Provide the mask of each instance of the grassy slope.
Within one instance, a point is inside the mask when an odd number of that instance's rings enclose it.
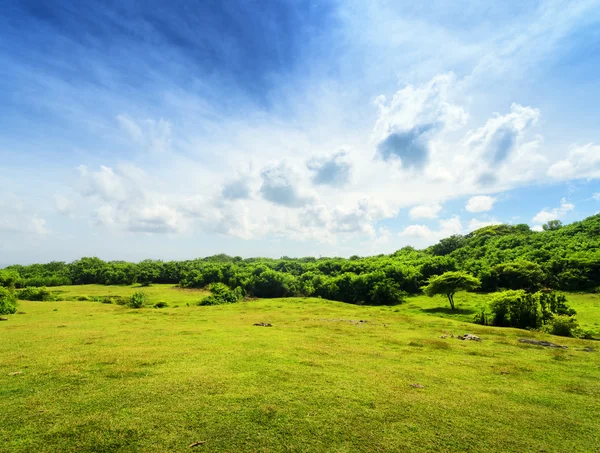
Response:
[[[416,302],[442,304],[442,299],[414,299],[400,308],[361,307],[315,299],[262,300],[225,306],[132,310],[124,307],[87,302],[21,302],[23,312],[0,324],[0,336],[3,349],[0,359],[0,452],[123,451],[166,452],[191,451],[186,447],[195,440],[207,440],[197,451],[321,451],[325,452],[390,451],[522,452],[527,451],[596,451],[600,441],[600,383],[599,352],[584,352],[582,348],[595,342],[545,336],[517,330],[489,328],[417,313]],[[531,335],[570,346],[569,350],[551,350],[517,343],[517,339]],[[438,338],[447,332],[480,334],[483,343]],[[273,322],[274,328],[254,327],[253,322]],[[357,325],[345,320],[369,320]]]

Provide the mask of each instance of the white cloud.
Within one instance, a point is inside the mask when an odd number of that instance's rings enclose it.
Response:
[[[598,193],[594,193],[591,198],[597,201],[600,201],[600,192]]]
[[[343,186],[350,181],[352,165],[349,159],[348,154],[344,149],[329,156],[317,158],[313,158],[308,161],[307,165],[310,170],[314,172],[312,179],[316,185],[327,185],[337,187]]]
[[[569,150],[568,157],[555,163],[548,169],[547,173],[551,178],[559,180],[590,178],[600,178],[600,145],[589,144],[582,146],[572,146]]]
[[[468,231],[474,231],[481,228],[488,226],[495,225],[499,225],[503,222],[500,222],[494,219],[486,220],[479,220],[475,218],[471,219],[468,225]]]
[[[424,244],[429,245],[434,243],[445,237],[463,233],[463,227],[459,216],[453,216],[453,217],[439,221],[439,227],[437,230],[433,230],[426,225],[409,225],[404,230],[399,233],[399,237],[404,237],[422,239]]]
[[[496,200],[494,197],[488,196],[476,196],[469,199],[466,205],[466,210],[470,212],[483,212],[490,211],[493,207]]]
[[[419,219],[435,219],[438,215],[442,208],[441,204],[433,204],[429,205],[423,205],[415,206],[409,210],[409,217],[414,220]]]
[[[563,197],[558,208],[550,209],[546,208],[537,213],[532,220],[536,224],[543,224],[548,222],[552,220],[558,220],[564,217],[567,213],[571,211],[575,208],[574,204],[570,203]]]
[[[276,164],[266,167],[261,173],[262,183],[260,192],[264,199],[275,204],[293,208],[296,208],[304,206],[313,200],[312,196],[301,189],[299,181],[299,177],[291,166],[283,160]]]
[[[170,122],[163,119],[156,120],[152,119],[148,119],[137,121],[125,114],[119,114],[116,118],[120,128],[124,131],[130,140],[144,148],[144,149],[153,153],[163,153],[167,152],[171,149],[172,141],[172,126]]]
[[[73,214],[73,211],[75,206],[73,201],[69,198],[60,194],[54,194],[55,207],[57,212],[63,215],[69,216]]]
[[[46,227],[46,220],[35,213],[30,213],[25,207],[27,204],[23,198],[7,192],[0,200],[0,209],[2,216],[0,219],[0,232],[18,234],[23,234],[42,237],[48,235],[49,232]]]
[[[126,199],[128,195],[128,191],[126,187],[126,180],[123,175],[117,175],[112,168],[102,165],[98,171],[89,171],[86,165],[81,165],[79,168],[82,191],[83,196],[98,197],[105,201],[122,201]]]

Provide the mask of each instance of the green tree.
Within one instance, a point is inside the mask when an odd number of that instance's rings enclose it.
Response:
[[[454,295],[456,292],[461,290],[470,291],[477,289],[481,284],[480,280],[467,273],[460,271],[454,271],[452,272],[447,272],[441,275],[431,277],[428,281],[428,284],[422,288],[425,294],[430,297],[437,295],[445,295],[448,299],[452,310],[455,310]]]
[[[552,231],[560,229],[563,225],[561,221],[559,220],[552,220],[547,223],[542,226],[542,227],[544,231]]]

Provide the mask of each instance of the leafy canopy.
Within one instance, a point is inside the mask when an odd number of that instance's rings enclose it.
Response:
[[[481,283],[479,279],[463,271],[451,271],[440,275],[431,277],[428,281],[428,284],[422,288],[424,293],[429,296],[432,297],[436,295],[445,295],[448,299],[452,310],[455,310],[454,297],[455,292],[463,290],[471,291],[480,287]]]

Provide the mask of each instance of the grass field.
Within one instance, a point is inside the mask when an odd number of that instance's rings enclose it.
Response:
[[[459,319],[470,319],[469,311],[480,302],[469,295],[456,297],[461,309],[458,315],[447,314],[443,298],[412,298],[400,307],[363,307],[316,299],[271,299],[212,307],[195,307],[199,294],[159,285],[144,289],[154,298],[168,301],[171,308],[133,310],[123,306],[86,302],[20,302],[21,313],[0,324],[0,452],[107,452],[250,451],[384,452],[395,451],[426,452],[597,452],[600,441],[600,354],[596,342],[556,337],[524,331],[477,326]],[[583,325],[598,323],[598,297],[570,296]],[[62,287],[66,295],[109,295],[110,287]],[[570,347],[558,350],[523,344],[517,339],[528,337],[548,340]],[[483,342],[461,341],[446,334],[479,334]],[[119,296],[136,288],[113,287]],[[256,322],[271,322],[274,327],[254,327]],[[206,441],[193,449],[187,447],[195,441]]]
[[[139,285],[131,285],[127,286],[119,285],[74,285],[51,288],[54,292],[58,293],[60,298],[65,300],[74,299],[81,296],[94,297],[112,297],[119,296],[127,298],[136,292],[141,291],[147,294],[150,302],[154,303],[162,301],[175,305],[180,304],[185,305],[189,303],[190,305],[195,304],[210,293],[208,291],[200,289],[184,289],[172,284],[157,284],[147,287],[143,287]]]

